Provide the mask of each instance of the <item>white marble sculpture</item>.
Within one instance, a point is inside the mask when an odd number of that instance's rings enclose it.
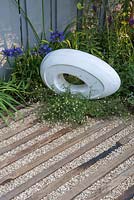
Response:
[[[78,50],[70,49],[59,49],[61,50],[56,50],[48,54],[42,61],[40,70],[41,72],[41,76],[44,83],[51,89],[58,93],[64,92],[68,89],[73,94],[77,94],[79,93],[85,97],[91,99],[96,99],[105,97],[110,95],[114,93],[119,89],[121,82],[119,77],[115,70],[112,67],[102,60],[92,55]],[[65,80],[63,74],[69,74],[77,77],[85,83],[80,85],[75,85],[71,84]]]

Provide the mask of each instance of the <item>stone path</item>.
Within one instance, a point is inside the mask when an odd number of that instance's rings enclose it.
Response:
[[[134,121],[132,120],[125,122],[119,119],[107,120],[101,120],[89,119],[86,125],[75,127],[65,124],[56,124],[53,126],[43,122],[38,122],[38,121],[34,112],[35,107],[20,110],[21,114],[17,116],[15,121],[10,120],[10,125],[6,126],[1,120],[0,125],[0,200],[26,200],[24,199],[33,200],[72,200],[70,199],[81,200],[87,199],[92,200],[126,200],[134,199]]]

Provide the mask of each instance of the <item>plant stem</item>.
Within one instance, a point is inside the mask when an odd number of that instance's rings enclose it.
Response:
[[[53,27],[53,22],[52,17],[53,19],[52,7],[53,7],[52,4],[52,0],[50,0],[50,28],[52,31]]]
[[[45,30],[45,19],[44,6],[44,0],[42,0],[42,30],[43,28],[42,33],[42,39],[46,39]]]
[[[26,14],[22,7],[20,5],[20,9],[25,18],[29,24],[33,32],[38,43],[40,42],[40,39],[37,32],[34,27],[32,23],[31,22],[31,21],[27,15]],[[17,7],[18,5],[18,1],[16,0],[13,1],[16,3]]]

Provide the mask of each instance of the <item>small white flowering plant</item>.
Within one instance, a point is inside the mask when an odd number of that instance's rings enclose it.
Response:
[[[79,95],[73,95],[69,92],[64,93],[51,95],[50,96],[49,101],[46,101],[46,106],[43,105],[43,106],[40,111],[41,111],[40,114],[41,118],[46,120],[50,122],[67,122],[77,124],[81,124],[86,121],[87,104],[88,100]]]

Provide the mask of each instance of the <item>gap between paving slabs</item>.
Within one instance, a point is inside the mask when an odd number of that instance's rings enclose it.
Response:
[[[2,154],[7,152],[10,151],[18,146],[23,144],[36,137],[42,134],[43,134],[49,130],[51,130],[49,129],[51,128],[46,126],[42,128],[37,130],[37,131],[31,133],[25,137],[24,137],[21,139],[15,142],[13,142],[13,143],[6,146],[2,148],[0,148],[0,155],[2,155]]]
[[[18,112],[15,113],[15,117],[13,118],[10,117],[7,122],[8,123],[6,123],[2,121],[0,121],[0,129],[1,129],[10,125],[10,123],[19,121],[19,120],[23,119],[31,114],[36,112],[39,107],[39,106],[36,102],[36,104],[31,105],[33,106],[27,107],[28,108],[23,107],[23,105],[19,107]],[[22,106],[24,109],[25,110],[22,110]]]
[[[131,133],[118,141],[118,142],[107,150],[95,157],[86,162],[75,168],[66,174],[64,175],[60,178],[49,185],[48,186],[44,186],[41,190],[31,197],[27,199],[30,200],[34,199],[39,200],[47,195],[58,188],[59,187],[68,181],[73,177],[81,173],[88,168],[94,164],[101,159],[105,158],[107,156],[120,147],[128,143],[133,137],[134,132]],[[129,172],[131,171],[126,172],[128,173],[128,172],[132,174],[134,173],[134,169],[133,171]]]
[[[129,200],[134,197],[134,185],[128,188],[128,189],[124,191],[122,195],[121,195],[117,198],[115,199],[118,200]]]
[[[104,141],[108,138],[120,131],[126,127],[126,125],[122,124],[117,127],[113,129],[104,135],[99,137],[99,140],[98,138],[93,142],[91,142],[86,145],[77,151],[71,154],[64,159],[63,159],[54,165],[53,165],[48,169],[44,170],[40,173],[38,174],[34,177],[30,179],[25,183],[17,187],[13,190],[9,192],[5,195],[0,198],[1,200],[6,199],[6,200],[10,199],[14,197],[25,190],[30,187],[34,184],[40,180],[41,180],[55,171],[67,163],[73,160],[87,151],[91,149],[102,142],[103,141]]]
[[[116,177],[111,181],[107,183],[94,193],[89,196],[90,200],[99,200],[105,197],[108,193],[114,189],[119,185],[121,185],[119,184],[127,179],[127,177],[130,177],[134,175],[134,165],[132,165],[132,166],[124,171]]]
[[[33,119],[35,120],[30,120],[30,122],[26,122],[25,126],[20,126],[20,125],[15,128],[15,130],[11,131],[13,130],[9,130],[8,132],[1,135],[0,136],[0,142],[1,142],[10,138],[11,137],[15,136],[17,134],[21,133],[21,132],[26,130],[34,126],[38,121],[37,119]]]
[[[6,182],[14,179],[27,172],[31,170],[42,163],[46,161],[57,154],[70,147],[79,142],[83,139],[84,139],[90,135],[103,128],[104,126],[105,125],[109,123],[107,122],[103,122],[105,123],[100,123],[90,128],[81,135],[79,135],[60,145],[54,149],[53,149],[49,151],[45,154],[40,156],[35,160],[30,163],[25,165],[14,172],[0,179],[0,184],[2,184]]]
[[[18,152],[10,158],[8,158],[0,162],[0,169],[1,169],[18,160],[27,155],[33,151],[39,148],[40,148],[45,145],[52,142],[53,141],[57,139],[62,136],[68,132],[70,132],[72,130],[69,126],[68,128],[64,128],[58,131],[52,135],[49,136],[45,138],[39,142],[37,142],[30,146],[19,152]],[[44,134],[47,130],[48,129],[49,131],[49,128],[46,129],[46,127],[43,131]]]
[[[89,177],[85,178],[85,180],[80,182],[79,185],[73,187],[73,189],[72,189],[67,192],[60,198],[58,199],[61,200],[70,200],[74,198],[78,195],[83,191],[89,187],[98,180],[105,176],[107,174],[111,171],[115,169],[115,168],[126,160],[133,155],[134,155],[134,146],[132,146],[132,147],[128,149],[124,152],[118,156],[113,160],[109,161],[109,162],[106,166],[104,165],[103,167],[99,167],[96,171],[95,173],[90,176],[90,180]]]

